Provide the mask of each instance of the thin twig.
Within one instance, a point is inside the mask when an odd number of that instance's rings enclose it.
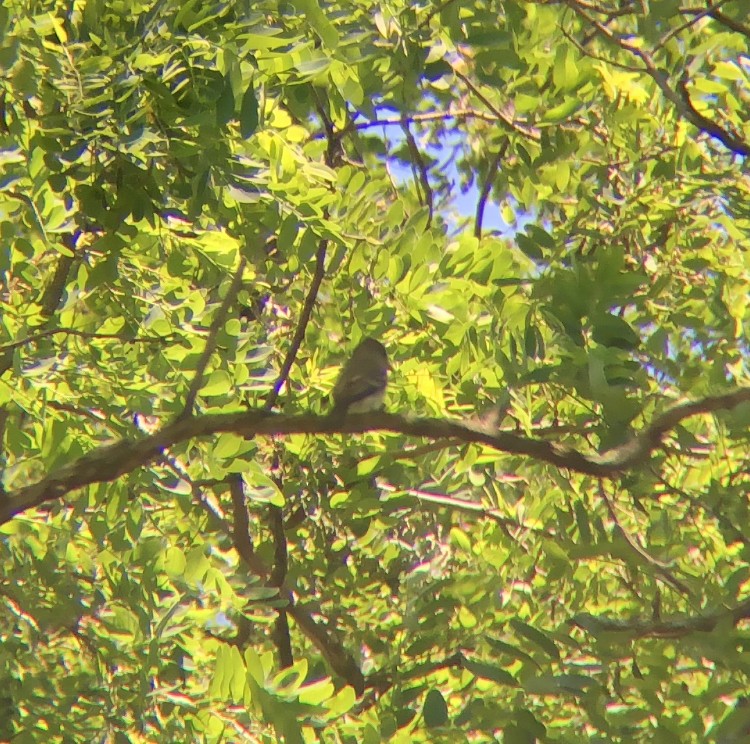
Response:
[[[609,514],[611,518],[621,533],[626,542],[636,554],[655,570],[656,575],[661,577],[669,584],[687,596],[691,596],[691,591],[686,585],[672,574],[670,565],[660,561],[649,554],[627,530],[623,526],[618,517],[614,506],[606,492],[603,481],[599,480],[599,494],[606,506]]]
[[[471,108],[456,109],[452,108],[447,111],[432,112],[395,117],[378,118],[359,123],[350,122],[345,131],[353,130],[360,131],[376,127],[395,126],[401,126],[405,123],[410,124],[421,124],[436,121],[443,121],[455,119],[477,119],[492,123],[503,121],[493,114]]]
[[[718,7],[724,3],[720,2],[704,10],[698,9],[690,9],[686,8],[679,10],[683,15],[694,14],[701,16],[707,15],[721,24],[733,31],[744,36],[750,37],[750,27],[734,19],[719,11]]]
[[[117,340],[123,343],[166,343],[170,340],[170,336],[162,336],[129,338],[121,334],[117,334],[113,333],[109,334],[84,331],[71,328],[61,327],[38,333],[4,344],[0,345],[0,353],[18,348],[58,334],[62,334],[69,335],[91,340]]]
[[[198,394],[203,384],[203,379],[209,360],[215,348],[218,333],[225,323],[228,312],[240,289],[246,260],[242,256],[226,295],[212,322],[203,352],[197,363],[195,374],[189,388],[183,409],[177,420],[190,417],[193,413],[193,408]]]
[[[410,129],[408,123],[404,122],[402,128],[411,156],[413,165],[419,176],[418,183],[420,183],[422,188],[424,200],[429,209],[428,227],[432,223],[434,207],[434,198],[432,189],[429,180],[428,170],[421,153]]]
[[[429,24],[431,20],[435,15],[440,13],[447,7],[457,0],[443,0],[432,8],[430,10],[423,20],[418,24],[417,28],[419,29],[423,28]]]
[[[388,492],[414,497],[421,502],[474,514],[479,517],[491,520],[505,528],[524,531],[530,533],[539,534],[551,539],[556,537],[555,533],[549,530],[528,526],[502,514],[499,510],[487,507],[480,503],[447,495],[416,489],[409,488],[401,489],[391,484],[385,483],[379,483],[379,488]]]
[[[280,392],[288,377],[306,333],[307,328],[325,272],[325,262],[327,247],[326,239],[321,239],[317,250],[315,271],[309,288],[291,344],[281,368],[281,370],[265,403],[264,409],[270,411],[276,405]]]
[[[541,131],[536,127],[518,122],[511,116],[502,112],[485,96],[479,90],[469,78],[454,67],[453,71],[456,76],[465,83],[465,84],[490,111],[494,114],[498,121],[503,123],[509,128],[538,143],[541,138]]]
[[[691,20],[687,21],[681,25],[669,30],[659,41],[656,48],[663,48],[670,40],[695,24],[704,17],[712,15],[712,10],[718,9],[722,5],[731,0],[719,0],[715,6],[703,9],[696,12]]]
[[[697,632],[704,633],[713,631],[719,624],[727,621],[736,624],[750,617],[750,599],[746,599],[735,607],[709,614],[694,616],[682,616],[659,620],[617,619],[605,616],[596,616],[589,613],[581,613],[571,618],[568,623],[595,635],[606,633],[627,633],[639,638],[649,637],[668,638],[678,638]]]
[[[380,697],[392,687],[397,680],[400,685],[405,682],[427,677],[443,669],[461,667],[464,661],[464,655],[459,651],[441,660],[419,662],[408,668],[396,670],[395,674],[383,670],[368,677],[367,686],[376,692],[376,696],[368,696],[358,705],[356,711],[360,713],[376,704]]]

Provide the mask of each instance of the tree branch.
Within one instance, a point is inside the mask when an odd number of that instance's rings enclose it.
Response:
[[[123,334],[109,333],[100,333],[84,331],[71,328],[61,327],[48,330],[38,333],[4,344],[0,345],[0,354],[59,334],[69,335],[91,340],[117,340],[123,343],[158,343],[165,344],[170,340],[170,336],[153,336],[155,337],[144,336],[133,338],[129,338]]]
[[[750,155],[750,145],[738,136],[730,132],[699,112],[695,108],[684,84],[677,91],[670,88],[668,74],[656,65],[650,53],[640,48],[623,37],[621,37],[589,15],[575,0],[565,0],[568,6],[595,29],[597,33],[639,59],[643,65],[643,71],[651,77],[662,92],[666,99],[670,101],[681,115],[701,131],[718,140],[734,153],[744,156]]]
[[[454,438],[463,443],[475,443],[510,454],[526,456],[558,467],[602,478],[610,478],[645,464],[666,433],[686,419],[701,414],[731,409],[750,400],[750,388],[742,388],[729,393],[709,397],[672,407],[624,444],[599,454],[587,454],[543,440],[490,430],[469,422],[421,418],[414,419],[384,412],[352,415],[341,421],[318,415],[283,416],[260,410],[182,418],[167,425],[152,435],[138,440],[127,439],[100,447],[58,469],[40,481],[8,493],[8,502],[0,505],[0,524],[7,522],[17,514],[46,502],[62,498],[73,491],[95,483],[110,482],[160,456],[164,449],[191,439],[229,432],[244,436],[304,434],[362,433],[373,430],[385,430],[407,435],[439,439]]]
[[[305,299],[302,310],[291,344],[284,361],[280,372],[266,401],[264,408],[269,412],[276,405],[280,392],[288,377],[306,332],[309,322],[325,272],[325,261],[327,249],[327,240],[321,238],[316,255],[316,266],[312,281]]]
[[[215,348],[217,336],[227,317],[229,308],[234,301],[239,291],[245,266],[244,256],[240,261],[229,288],[223,301],[215,316],[211,325],[204,349],[198,361],[193,379],[190,385],[183,409],[178,418],[184,418],[192,416],[193,408],[198,394],[202,386],[206,367]]]
[[[318,246],[315,271],[302,308],[295,332],[278,376],[265,402],[264,410],[270,412],[276,404],[282,388],[288,378],[304,338],[325,272],[325,261],[327,249],[327,240],[321,239]],[[288,566],[288,551],[284,529],[282,508],[269,504],[268,513],[270,531],[274,545],[274,566],[268,582],[273,586],[282,586],[285,580]],[[291,667],[293,663],[292,645],[286,608],[279,608],[274,626],[273,639],[276,647],[281,668]],[[349,675],[355,667],[360,676],[354,675],[351,684],[355,686],[361,682],[362,676],[357,666],[342,647],[334,656],[344,656],[346,660],[342,667]],[[311,617],[309,622],[303,623],[302,627],[310,628]],[[237,475],[232,477],[241,481],[241,476]],[[277,483],[280,490],[282,483]]]
[[[509,145],[509,139],[506,138],[491,162],[478,199],[476,213],[474,235],[477,239],[481,239],[482,233],[482,226],[485,206],[490,194],[492,190],[493,183],[498,171],[500,163],[507,152]]]
[[[695,15],[699,17],[707,16],[724,26],[737,33],[750,38],[750,26],[732,18],[721,11],[717,9],[722,3],[718,3],[705,9],[696,9],[684,8],[679,11],[684,15]]]
[[[472,108],[452,108],[447,111],[442,111],[414,114],[409,116],[376,118],[365,122],[348,124],[346,131],[352,130],[361,131],[376,127],[395,126],[403,126],[403,124],[423,123],[433,121],[443,121],[451,119],[461,119],[474,118],[493,123],[505,121],[494,114],[485,112]]]
[[[361,695],[364,689],[364,678],[356,662],[341,644],[321,626],[317,623],[307,609],[295,603],[294,593],[286,586],[279,587],[280,596],[289,602],[279,617],[284,616],[276,626],[275,633],[282,632],[288,637],[288,628],[286,616],[291,616],[303,632],[317,648],[335,672],[340,676]],[[232,479],[230,485],[234,516],[234,523],[231,528],[226,522],[223,529],[231,536],[238,554],[249,570],[256,576],[268,582],[272,572],[255,553],[252,544],[242,483],[240,479]],[[189,422],[197,420],[192,418]]]
[[[497,108],[474,84],[469,78],[454,67],[453,71],[456,76],[463,81],[469,89],[494,115],[498,121],[506,125],[509,129],[518,133],[536,142],[541,141],[541,132],[539,128],[519,121],[514,118],[512,114],[506,113]]]
[[[644,620],[636,618],[628,620],[617,619],[605,616],[597,616],[587,613],[581,613],[568,620],[569,624],[579,627],[595,636],[602,633],[626,633],[639,638],[651,637],[668,638],[678,638],[697,632],[711,632],[722,622],[729,620],[735,625],[741,621],[750,617],[750,598],[735,607],[697,616],[678,616],[665,620]]]
[[[75,233],[62,236],[61,240],[68,252],[59,255],[53,278],[45,290],[40,302],[42,315],[48,319],[54,314],[58,307],[65,289],[70,271],[77,257],[76,247],[81,233],[79,229]]]
[[[599,493],[607,509],[611,519],[619,530],[628,546],[653,569],[656,575],[661,578],[668,584],[685,595],[690,597],[692,593],[685,584],[673,575],[670,565],[658,560],[649,554],[640,544],[625,528],[620,522],[613,504],[605,490],[604,484],[600,479],[599,486]]]
[[[379,483],[379,487],[383,490],[392,493],[397,493],[412,497],[423,503],[431,504],[449,509],[473,514],[480,518],[486,518],[499,524],[506,532],[510,529],[539,534],[551,539],[557,538],[554,532],[548,529],[531,527],[503,514],[497,509],[486,506],[479,502],[453,496],[417,489],[401,489],[389,483]]]
[[[402,130],[405,136],[408,148],[412,158],[412,163],[419,176],[418,181],[421,185],[424,195],[424,200],[428,208],[429,216],[427,225],[429,226],[432,222],[434,209],[434,195],[429,180],[427,167],[408,124],[405,120],[402,124]]]

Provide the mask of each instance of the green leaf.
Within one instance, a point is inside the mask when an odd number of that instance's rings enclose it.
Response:
[[[640,338],[631,326],[621,317],[609,314],[599,314],[592,318],[592,337],[598,344],[629,350],[637,348],[640,343]]]
[[[229,393],[233,385],[233,381],[230,375],[225,370],[214,370],[210,375],[205,385],[201,388],[200,392],[201,396],[206,397],[224,396]]]
[[[428,692],[425,698],[423,709],[423,714],[425,723],[428,728],[433,728],[445,725],[448,721],[448,709],[447,704],[440,690],[436,688],[432,688]]]
[[[246,90],[243,96],[240,109],[239,119],[241,136],[246,139],[250,137],[257,129],[259,121],[259,108],[253,84],[251,83]]]
[[[485,679],[495,682],[501,685],[517,686],[518,682],[512,675],[503,668],[482,662],[464,658],[462,661],[462,667],[476,676]]]
[[[543,115],[543,121],[550,123],[554,123],[561,122],[571,117],[580,107],[580,101],[574,96],[572,96],[564,102],[545,111]]]
[[[306,19],[311,26],[320,37],[324,44],[329,50],[333,50],[337,48],[339,44],[339,34],[323,12],[317,0],[293,0],[296,8],[305,15]]]
[[[216,103],[216,119],[218,127],[223,127],[234,117],[235,101],[231,81],[228,75],[224,77],[224,83],[219,97]]]
[[[560,653],[554,641],[537,629],[517,619],[511,619],[510,624],[517,633],[530,641],[539,647],[552,658],[556,660],[560,660]]]

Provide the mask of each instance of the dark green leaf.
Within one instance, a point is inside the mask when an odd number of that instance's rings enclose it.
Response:
[[[251,136],[257,128],[259,121],[258,115],[259,113],[258,103],[252,82],[246,90],[242,99],[239,118],[240,122],[240,131],[243,138],[247,138]]]
[[[441,692],[436,688],[429,690],[425,698],[423,709],[423,714],[425,723],[428,728],[433,728],[445,725],[448,721],[448,709],[447,704]]]
[[[469,659],[463,659],[462,666],[476,676],[493,681],[501,685],[517,686],[518,682],[509,672],[497,666]]]

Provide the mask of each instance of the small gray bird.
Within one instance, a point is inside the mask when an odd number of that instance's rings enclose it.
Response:
[[[378,341],[368,336],[354,350],[351,357],[342,369],[333,391],[334,406],[332,412],[333,416],[342,416],[348,413],[363,413],[382,409],[384,401],[388,374],[390,367],[385,347]]]

